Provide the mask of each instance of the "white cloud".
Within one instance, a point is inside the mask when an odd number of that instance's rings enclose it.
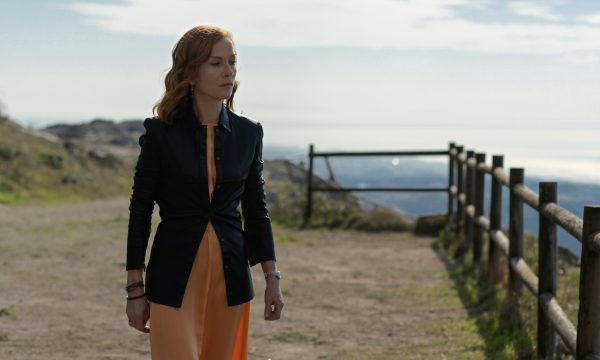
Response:
[[[259,0],[255,1],[227,0],[204,2],[192,0],[154,1],[150,0],[132,0],[125,4],[117,5],[76,2],[68,5],[69,9],[85,16],[93,23],[109,31],[154,35],[178,36],[194,25],[205,23],[220,25],[232,31],[238,44],[281,47],[312,46],[340,46],[403,49],[448,49],[481,52],[538,54],[568,54],[574,52],[600,52],[600,28],[589,25],[570,26],[562,23],[541,24],[537,23],[484,23],[457,18],[454,6],[482,6],[476,0],[349,0],[345,1],[325,0],[304,1],[300,0]],[[525,2],[520,2],[510,6],[515,12],[525,15],[557,20],[563,19],[544,7]]]
[[[564,20],[564,16],[561,15],[554,12],[548,7],[540,4],[529,2],[513,2],[508,5],[509,9],[516,14],[520,16],[537,18],[550,21],[560,21]]]
[[[599,12],[586,16],[579,17],[579,20],[587,23],[596,25],[600,25],[600,12]]]

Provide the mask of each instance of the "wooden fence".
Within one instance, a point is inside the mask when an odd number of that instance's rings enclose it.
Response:
[[[516,304],[524,286],[538,298],[538,322],[537,349],[540,358],[549,359],[556,357],[556,333],[560,336],[568,350],[579,360],[600,359],[600,206],[585,206],[583,220],[557,204],[557,182],[540,182],[537,194],[524,184],[524,168],[510,168],[508,175],[503,168],[503,156],[493,155],[491,165],[486,163],[486,153],[464,152],[464,147],[450,143],[448,221],[458,232],[464,234],[463,243],[472,253],[474,262],[481,262],[484,230],[489,234],[489,243],[487,278],[492,283],[500,282],[500,255],[508,257],[508,299]],[[579,306],[577,329],[569,320],[556,300],[557,284],[557,225],[564,229],[582,244],[580,268]],[[523,213],[524,203],[539,213],[539,225],[538,242],[539,256],[537,274],[528,266],[523,257],[524,221]],[[501,230],[502,194],[503,189],[509,189],[509,224],[508,235]],[[484,213],[485,178],[488,174],[491,178],[489,218]]]
[[[449,187],[378,187],[364,188],[324,187],[318,187],[313,185],[313,171],[314,159],[318,157],[323,157],[329,173],[329,180],[335,181],[335,177],[331,166],[329,162],[329,157],[345,157],[368,156],[438,156],[442,155],[447,157],[451,156],[448,150],[431,150],[405,151],[347,152],[314,152],[314,144],[309,144],[309,163],[307,175],[307,189],[306,194],[307,198],[302,227],[305,227],[309,222],[312,211],[312,200],[313,192],[318,191],[381,191],[404,192],[443,192],[448,193]],[[451,205],[449,196],[449,210]],[[448,174],[453,174],[451,169]],[[449,160],[452,167],[453,162]]]

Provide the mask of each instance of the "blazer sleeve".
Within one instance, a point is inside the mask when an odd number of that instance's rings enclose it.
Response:
[[[149,238],[151,231],[151,220],[155,202],[160,169],[160,155],[157,135],[151,127],[152,122],[150,117],[144,120],[145,133],[139,137],[139,144],[141,148],[137,161],[133,178],[132,194],[130,198],[127,243],[126,270],[137,269],[143,268],[146,271],[145,260],[145,255]]]
[[[244,219],[244,230],[248,254],[248,260],[251,267],[258,263],[270,260],[276,260],[274,246],[272,227],[270,218],[266,203],[266,194],[264,188],[265,180],[262,174],[264,161],[262,157],[263,139],[263,130],[262,125],[258,121],[258,131],[253,160],[248,176],[245,182],[245,189],[241,199],[242,211]]]

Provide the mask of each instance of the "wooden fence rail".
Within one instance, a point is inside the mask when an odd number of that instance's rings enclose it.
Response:
[[[330,186],[322,187],[318,187],[313,185],[314,159],[320,157],[324,158],[329,174],[329,180],[336,180],[331,166],[329,162],[329,157],[346,157],[369,156],[442,156],[449,157],[449,150],[429,150],[407,151],[369,151],[347,152],[314,152],[314,144],[309,144],[309,163],[307,177],[306,206],[301,227],[305,227],[309,222],[312,212],[312,202],[313,192],[318,191],[334,192],[345,191],[366,191],[371,192],[375,191],[396,192],[439,192],[448,193],[448,187],[372,187],[368,188],[358,187],[334,187]],[[454,170],[450,168],[449,175],[449,181],[452,182],[451,176]],[[449,197],[448,209],[451,210],[452,206],[450,203],[452,197]],[[453,166],[453,162],[449,161],[450,166]]]
[[[484,230],[489,234],[489,242],[487,278],[490,283],[498,283],[506,270],[508,273],[508,290],[507,299],[516,306],[524,287],[538,297],[538,321],[537,350],[540,358],[549,359],[555,358],[557,345],[556,334],[561,337],[568,350],[579,360],[600,359],[600,206],[585,206],[583,220],[557,204],[557,182],[540,182],[537,194],[525,185],[523,168],[511,168],[508,174],[503,170],[503,156],[497,155],[493,156],[491,165],[486,164],[486,155],[472,150],[464,151],[464,147],[450,143],[450,155],[448,191],[448,224],[455,228],[456,234],[463,233],[462,244],[472,251],[474,263],[481,261]],[[556,298],[557,286],[557,225],[582,243],[580,274],[579,308],[577,328],[570,322]],[[539,216],[538,251],[538,264],[537,275],[523,259],[524,220],[523,213],[524,204],[536,210]],[[505,187],[509,192],[509,227],[507,235],[501,230],[502,192]],[[491,178],[489,218],[485,216],[484,202],[485,190],[485,178],[489,174]],[[508,269],[501,269],[499,258],[503,255],[508,258]]]

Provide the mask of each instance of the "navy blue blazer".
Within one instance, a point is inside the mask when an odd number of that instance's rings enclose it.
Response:
[[[189,106],[184,114],[171,125],[156,118],[148,118],[144,120],[145,133],[139,139],[141,150],[136,164],[130,201],[126,269],[145,269],[146,296],[149,301],[180,308],[195,256],[209,220],[213,223],[221,245],[228,305],[232,306],[247,302],[255,296],[249,267],[268,260],[276,260],[271,222],[267,208],[264,187],[262,149],[263,129],[261,124],[248,117],[235,113],[223,105],[215,131],[215,142],[216,181],[212,201],[209,201],[206,150],[206,127],[200,123]],[[151,219],[155,202],[159,205],[160,222],[157,228],[147,266],[144,261],[151,228]],[[238,210],[241,202],[242,215]]]

